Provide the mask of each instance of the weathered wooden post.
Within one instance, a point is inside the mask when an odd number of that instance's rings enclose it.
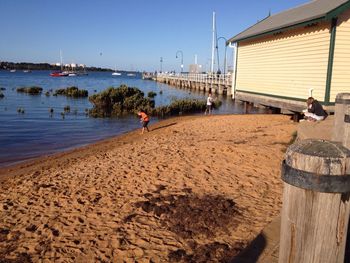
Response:
[[[344,128],[344,134],[343,138],[342,143],[346,148],[350,149],[350,104],[346,106],[344,118],[343,122]]]
[[[334,141],[343,142],[344,138],[345,120],[345,112],[350,104],[350,93],[340,93],[336,95],[335,105],[334,126],[333,130],[332,139]]]
[[[249,113],[248,112],[248,102],[246,101],[242,102],[244,103],[243,108],[244,109],[243,112],[245,114]]]
[[[295,263],[344,262],[344,257],[350,207],[350,151],[339,143],[328,141],[307,139],[296,143],[288,147],[285,160],[282,165],[282,178],[284,182],[283,203],[281,218],[281,229],[280,240],[279,263]]]

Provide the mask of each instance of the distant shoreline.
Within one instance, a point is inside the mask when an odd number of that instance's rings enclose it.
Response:
[[[59,66],[47,63],[37,63],[21,62],[15,63],[17,62],[9,62],[4,61],[0,62],[0,71],[19,70],[51,70],[53,71],[62,69]],[[91,72],[112,72],[115,70],[108,68],[104,68],[89,66],[90,67],[85,67],[85,70]],[[117,72],[137,72],[135,71],[117,70],[119,71]]]

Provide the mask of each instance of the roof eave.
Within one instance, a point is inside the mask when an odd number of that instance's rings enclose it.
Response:
[[[299,27],[305,26],[312,23],[321,22],[326,20],[325,16],[321,16],[323,17],[314,18],[306,21],[301,22],[296,24],[288,25],[271,30],[248,36],[240,38],[233,37],[226,42],[227,45],[229,45],[229,43],[240,42],[240,41],[249,40],[260,37],[264,36],[269,35],[283,31],[289,29],[287,30],[293,29]]]
[[[350,1],[348,1],[343,4],[325,14],[317,18],[312,18],[305,21],[290,25],[285,26],[271,30],[248,36],[240,38],[236,38],[237,35],[229,39],[226,43],[227,46],[231,43],[252,39],[267,35],[276,33],[284,30],[291,29],[298,27],[304,26],[308,24],[318,22],[325,21],[329,21],[338,16],[345,11],[350,8]]]
[[[327,13],[325,17],[326,17],[326,20],[330,20],[337,17],[342,13],[348,9],[350,8],[350,1],[348,1],[343,4],[339,6],[333,10]]]

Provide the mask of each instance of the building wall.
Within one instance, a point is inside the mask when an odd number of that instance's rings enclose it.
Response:
[[[304,27],[287,31],[277,35],[266,36],[256,39],[244,41],[239,43],[238,52],[237,69],[236,90],[267,94],[305,100],[309,95],[309,89],[313,87],[313,96],[320,101],[324,101],[326,84],[328,60],[330,37],[330,23],[321,23],[308,27]]]
[[[330,101],[334,103],[337,93],[344,92],[350,92],[350,10],[348,10],[338,17],[338,21],[337,26],[336,33],[333,68],[330,97]]]

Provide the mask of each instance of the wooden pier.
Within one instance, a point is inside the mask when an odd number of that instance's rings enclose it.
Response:
[[[202,91],[214,94],[226,95],[231,96],[232,94],[232,79],[231,74],[205,74],[183,73],[178,74],[164,73],[159,73],[161,74],[154,75],[153,79],[159,82],[174,86],[181,88],[185,88]]]
[[[264,107],[276,113],[280,112],[284,114],[292,114],[295,121],[299,119],[301,111],[306,108],[306,104],[304,100],[283,97],[284,91],[281,90],[281,94],[272,95],[250,92],[246,92],[233,87],[232,88],[233,78],[233,74],[224,74],[204,73],[200,74],[190,73],[160,73],[156,74],[150,73],[143,73],[143,79],[147,79],[185,89],[199,90],[204,92],[229,96],[233,99],[244,103],[246,107],[251,106]],[[324,105],[324,107],[330,114],[334,112],[334,105]]]

